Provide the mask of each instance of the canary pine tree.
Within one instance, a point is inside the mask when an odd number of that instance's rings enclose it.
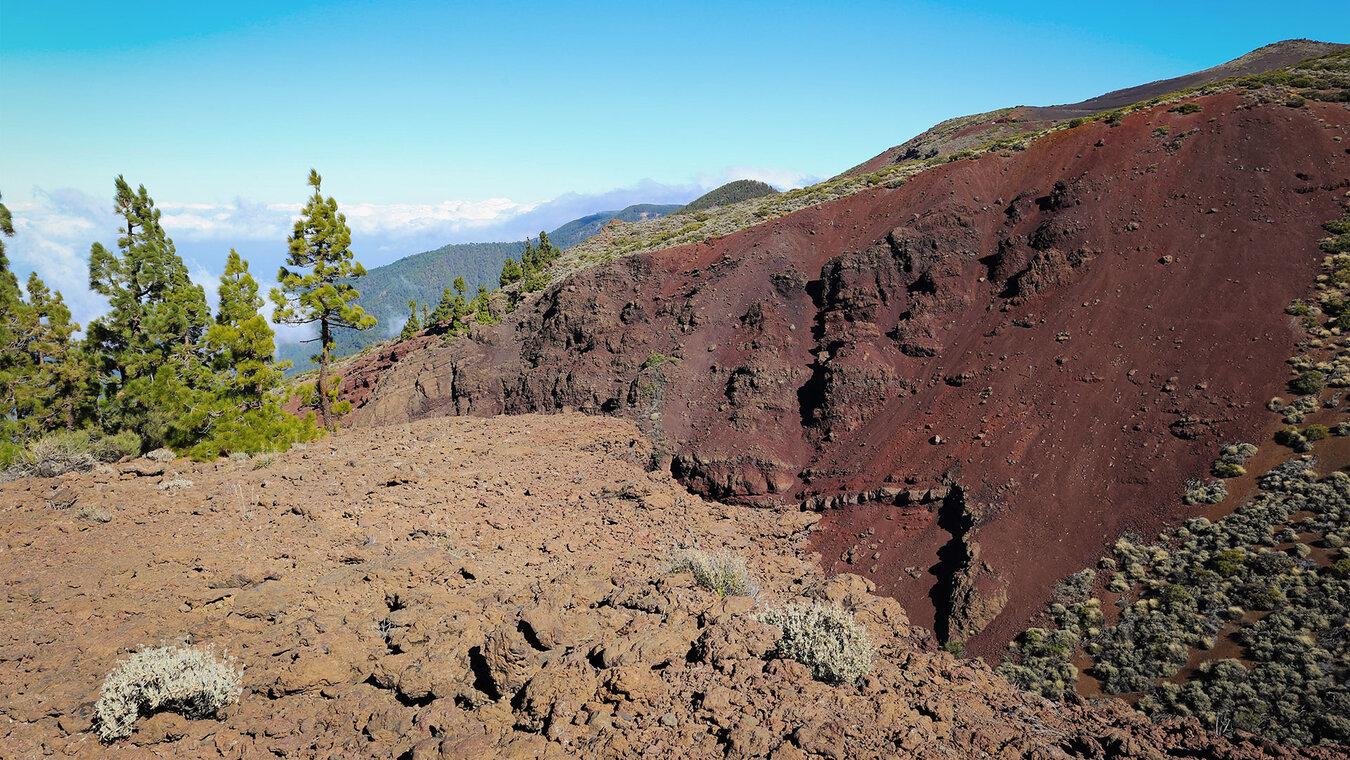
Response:
[[[493,324],[501,321],[491,310],[490,294],[485,285],[479,285],[476,295],[469,303],[469,307],[474,315],[474,320],[480,324]]]
[[[87,368],[81,348],[72,337],[80,325],[71,321],[71,313],[59,291],[51,292],[35,272],[30,274],[26,287],[30,314],[27,350],[32,359],[32,372],[29,383],[34,390],[34,402],[28,414],[30,433],[47,432],[61,429],[72,430],[88,420]]]
[[[215,380],[211,400],[199,414],[201,438],[191,450],[192,457],[209,460],[223,453],[255,453],[284,450],[294,443],[311,439],[317,434],[313,413],[302,421],[282,410],[279,392],[285,366],[274,362],[275,345],[273,330],[259,310],[264,302],[258,294],[258,285],[248,270],[248,263],[231,249],[220,284],[218,313],[203,340]]]
[[[0,240],[0,466],[6,466],[21,454],[24,444],[46,433],[64,429],[72,429],[87,420],[85,384],[87,374],[79,344],[72,336],[79,329],[59,292],[52,292],[34,271],[26,282],[27,300],[19,288],[17,279],[10,269],[3,244]],[[12,219],[7,208],[0,203],[0,234],[13,236]]]
[[[196,434],[182,424],[204,400],[201,390],[210,381],[200,344],[210,318],[203,288],[191,282],[186,267],[160,224],[160,213],[143,185],[134,191],[121,175],[115,179],[115,211],[124,218],[115,253],[96,242],[90,249],[90,288],[109,299],[110,312],[90,324],[85,342],[95,380],[101,426],[109,430],[132,429],[150,446],[189,444]]]
[[[22,378],[26,375],[28,355],[22,349],[24,325],[28,318],[27,311],[17,279],[10,269],[2,237],[0,239],[0,466],[6,466],[23,450],[19,444],[23,427],[19,412],[20,400],[18,396],[22,391]],[[11,215],[5,204],[0,202],[0,234],[11,238],[14,234]]]
[[[324,429],[331,430],[336,424],[334,407],[340,378],[329,376],[335,329],[365,330],[374,327],[377,321],[356,303],[359,293],[351,281],[365,275],[366,271],[356,260],[350,248],[351,232],[333,197],[325,199],[321,193],[321,176],[312,169],[307,183],[315,189],[289,239],[288,267],[280,268],[277,279],[281,287],[272,289],[270,296],[275,305],[274,320],[279,323],[298,325],[318,324],[321,350],[316,358],[319,365],[315,396]]]
[[[213,359],[213,368],[221,379],[217,386],[219,394],[247,406],[257,406],[260,398],[279,387],[285,367],[274,364],[275,343],[273,330],[259,311],[265,301],[258,295],[258,286],[248,269],[248,264],[233,248],[229,253],[219,288],[219,309],[206,337],[207,348]]]
[[[467,288],[465,279],[460,275],[453,280],[453,288],[445,288],[440,302],[430,318],[430,324],[438,327],[449,334],[454,335],[467,331],[467,327],[464,323],[466,317],[474,312],[465,297]]]
[[[410,300],[409,303],[410,314],[399,335],[398,340],[406,340],[414,336],[420,331],[422,326],[418,314],[418,306],[416,300]]]
[[[512,258],[508,257],[503,265],[502,271],[499,277],[499,286],[504,287],[510,284],[520,281],[523,275],[520,265]]]

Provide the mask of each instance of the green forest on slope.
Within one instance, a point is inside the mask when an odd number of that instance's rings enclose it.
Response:
[[[469,292],[475,291],[480,284],[494,289],[506,258],[519,259],[526,246],[523,241],[450,244],[434,250],[411,255],[388,264],[370,269],[358,284],[361,295],[357,304],[380,321],[380,327],[370,331],[337,330],[334,357],[348,356],[376,343],[391,338],[408,315],[408,302],[413,301],[434,308],[456,277],[463,277]],[[593,235],[612,220],[631,222],[662,217],[678,209],[678,205],[638,204],[616,211],[601,212],[572,220],[547,234],[557,248],[566,249]],[[309,356],[318,350],[313,343],[286,343],[278,346],[278,358],[294,363],[288,374],[303,372],[313,368]]]
[[[733,181],[720,186],[689,203],[674,213],[683,214],[736,203],[746,200],[778,194],[780,191],[768,184],[760,181],[743,179]]]

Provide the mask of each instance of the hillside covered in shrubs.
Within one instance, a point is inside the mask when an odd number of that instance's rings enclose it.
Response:
[[[686,214],[778,194],[780,191],[763,181],[742,179],[733,181],[720,186],[694,200],[677,210],[675,214]]]
[[[1299,396],[1291,402],[1276,397],[1266,405],[1285,424],[1266,445],[1279,450],[1281,462],[1255,480],[1257,495],[1213,521],[1198,515],[1151,543],[1122,537],[1097,564],[1104,599],[1094,596],[1093,569],[1086,570],[1062,584],[1047,612],[1054,626],[1027,630],[1013,646],[1014,659],[998,670],[1014,683],[1055,698],[1082,685],[1076,658],[1081,651],[1088,659],[1086,674],[1105,694],[1136,694],[1138,707],[1149,714],[1193,715],[1220,734],[1236,728],[1297,746],[1321,743],[1350,744],[1350,522],[1350,449],[1339,438],[1350,434],[1342,407],[1343,389],[1350,386],[1350,341],[1340,320],[1350,289],[1350,227],[1348,215],[1323,225],[1330,234],[1316,246],[1326,254],[1313,296],[1294,301],[1287,310],[1306,333],[1290,363],[1289,389]],[[1250,444],[1225,445],[1210,469],[1220,479],[1240,479],[1259,448]],[[1223,481],[1194,480],[1181,500],[1188,505],[1224,503],[1230,493]]]

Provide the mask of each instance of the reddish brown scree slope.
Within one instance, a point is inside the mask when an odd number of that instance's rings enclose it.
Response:
[[[1282,386],[1293,333],[1282,308],[1309,288],[1318,263],[1319,222],[1338,215],[1350,172],[1348,113],[1342,105],[1312,103],[1298,109],[1233,91],[1199,99],[1200,113],[1139,111],[1115,128],[1097,122],[1042,138],[1024,151],[950,163],[894,189],[879,188],[701,244],[621,260],[573,275],[496,326],[448,346],[401,347],[366,360],[378,373],[355,370],[356,424],[373,425],[436,415],[574,409],[622,414],[638,421],[657,446],[658,462],[699,493],[742,502],[850,506],[827,516],[817,542],[827,568],[863,573],[942,636],[971,639],[974,652],[995,652],[1039,607],[1055,579],[1093,562],[1107,541],[1130,527],[1148,534],[1181,510],[1177,497],[1184,479],[1202,473],[1221,442],[1259,436],[1262,404]]]

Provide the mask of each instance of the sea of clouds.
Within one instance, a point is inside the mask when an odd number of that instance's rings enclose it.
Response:
[[[354,253],[368,269],[450,243],[522,240],[582,216],[639,203],[667,204],[684,203],[731,179],[759,179],[782,189],[801,186],[820,179],[782,168],[729,167],[718,173],[700,175],[685,184],[666,184],[646,179],[632,186],[594,194],[568,193],[546,201],[517,201],[506,198],[446,201],[429,204],[380,204],[338,201],[352,231]],[[33,270],[70,305],[74,319],[84,325],[107,310],[107,301],[87,288],[89,247],[96,241],[114,249],[121,219],[113,212],[111,199],[72,188],[34,189],[30,198],[15,200],[7,192],[4,202],[13,215],[16,236],[5,240],[6,253],[21,282]],[[264,203],[238,198],[227,204],[156,202],[162,213],[161,222],[195,281],[204,286],[214,307],[216,286],[228,251],[233,248],[245,258],[265,294],[286,256],[286,241],[303,203]],[[300,338],[299,332],[278,335],[283,340]]]

